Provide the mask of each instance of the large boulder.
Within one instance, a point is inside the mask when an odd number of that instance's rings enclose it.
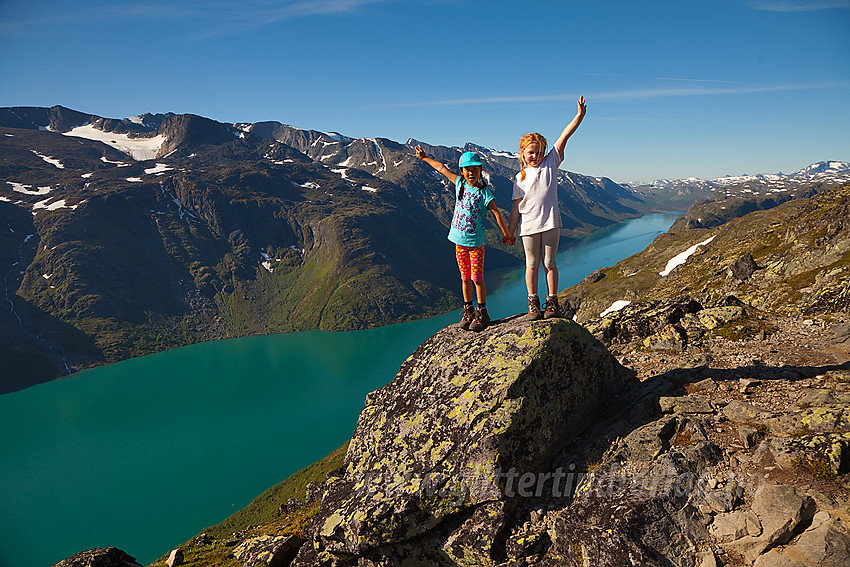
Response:
[[[816,504],[810,497],[800,494],[792,487],[779,485],[765,484],[756,493],[751,508],[760,521],[762,532],[756,536],[746,535],[723,546],[734,556],[741,556],[751,563],[757,559],[764,551],[787,543],[793,538],[799,527],[811,521],[816,511]]]
[[[243,567],[285,567],[291,563],[303,542],[298,536],[290,535],[273,536],[265,535],[249,539],[238,546],[234,551],[234,555]]]
[[[718,462],[723,453],[713,444],[702,441],[685,450],[670,451],[660,447],[657,452],[641,451],[632,454],[633,440],[624,439],[609,452],[614,456],[587,474],[578,488],[571,503],[556,514],[553,547],[546,556],[562,559],[556,564],[578,567],[588,565],[610,567],[627,565],[697,567],[696,556],[683,550],[691,550],[695,541],[707,541],[706,516],[700,509],[700,504],[718,500],[724,496],[723,492],[709,489],[699,477],[702,471]],[[664,423],[670,425],[672,418],[665,418]]]
[[[550,469],[552,457],[582,430],[623,391],[628,390],[633,376],[586,330],[569,320],[526,321],[518,318],[496,323],[479,334],[448,326],[420,346],[405,362],[391,384],[370,394],[360,415],[341,476],[328,479],[321,509],[314,521],[315,535],[296,560],[296,565],[341,565],[390,557],[409,557],[412,549],[428,564],[485,564],[505,554],[504,530],[516,500],[510,497],[535,493],[539,474]]]
[[[794,567],[802,565],[816,565],[820,567],[843,567],[847,565],[850,558],[850,531],[845,524],[823,512],[819,512],[815,517],[811,526],[797,538],[788,545],[782,548],[774,548],[754,561],[754,567]]]
[[[78,553],[55,564],[53,567],[142,567],[134,558],[116,547],[107,547],[88,550]]]

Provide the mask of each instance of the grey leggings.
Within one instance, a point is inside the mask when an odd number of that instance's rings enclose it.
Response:
[[[526,263],[526,267],[534,269],[538,267],[542,257],[543,265],[546,270],[556,269],[556,255],[558,250],[560,230],[559,228],[554,228],[546,231],[521,237],[525,251]]]

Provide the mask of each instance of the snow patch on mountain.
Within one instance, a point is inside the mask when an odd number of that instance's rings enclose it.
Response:
[[[104,156],[103,156],[99,159],[105,163],[116,165],[119,167],[126,167],[130,166],[130,164],[118,161],[112,161],[108,159]]]
[[[33,206],[33,215],[36,215],[36,210],[41,209],[52,211],[64,208],[74,210],[79,206],[79,204],[71,206],[67,205],[65,199],[61,199],[49,204],[48,204],[53,198],[49,198],[42,201],[36,202]]]
[[[88,139],[102,142],[128,155],[136,161],[143,161],[155,158],[166,139],[164,135],[142,138],[132,138],[125,134],[120,134],[112,132],[105,132],[96,128],[92,124],[87,124],[63,133],[63,135]]]
[[[53,165],[59,169],[63,169],[66,167],[59,160],[45,155],[41,154],[35,150],[31,150],[34,154],[42,159],[49,164]]]
[[[669,260],[664,270],[658,274],[663,277],[665,277],[671,273],[673,269],[685,263],[689,257],[695,253],[700,246],[704,246],[710,243],[716,236],[716,235],[692,246],[683,252],[675,256]]]
[[[265,250],[261,250],[261,259],[260,263],[269,273],[273,273],[274,271],[272,264],[274,262],[276,263],[282,260],[279,258],[271,258]]]
[[[353,141],[353,139],[336,132],[321,132],[325,135],[339,142],[345,142],[347,143]]]
[[[611,313],[618,311],[631,304],[631,302],[626,300],[618,300],[613,302],[611,306],[610,306],[602,312],[600,313],[599,317],[603,317]]]
[[[377,172],[374,174],[387,171],[387,167],[386,160],[384,156],[383,152],[376,138],[371,138],[368,140],[373,143],[375,150],[376,148],[377,153],[381,160],[381,164],[378,168]]]
[[[165,172],[174,170],[173,168],[165,164],[161,163],[157,163],[154,167],[145,169],[145,173],[149,175],[161,175]]]
[[[33,185],[26,185],[19,183],[7,181],[7,183],[12,186],[13,191],[27,195],[38,196],[45,195],[51,192],[52,187],[48,186],[40,187],[36,190],[32,190]]]

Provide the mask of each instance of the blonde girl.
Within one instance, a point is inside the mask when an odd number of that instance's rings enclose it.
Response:
[[[566,143],[581,123],[586,113],[586,104],[583,96],[577,101],[578,109],[577,114],[565,128],[551,150],[547,153],[547,141],[540,133],[525,134],[521,139],[519,160],[521,168],[514,181],[513,190],[513,203],[508,228],[509,234],[514,235],[518,222],[526,258],[526,283],[528,294],[528,316],[531,320],[563,316],[558,301],[558,271],[556,263],[560,231],[562,225],[557,193],[558,179],[558,167],[563,160]],[[541,261],[545,269],[548,294],[542,312],[538,294],[538,275]]]

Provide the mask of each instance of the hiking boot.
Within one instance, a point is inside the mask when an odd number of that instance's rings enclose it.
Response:
[[[478,332],[482,330],[488,326],[490,322],[490,318],[487,312],[486,307],[476,307],[474,319],[470,325],[469,330],[473,331]]]
[[[475,308],[470,304],[463,306],[461,314],[461,319],[458,325],[462,330],[468,330],[475,317]]]
[[[542,315],[539,297],[535,295],[536,296],[528,296],[528,312],[527,319],[533,321],[541,319],[543,315]]]
[[[557,295],[552,296],[547,296],[544,308],[544,318],[548,319],[551,318],[562,318],[563,314],[559,305]]]

